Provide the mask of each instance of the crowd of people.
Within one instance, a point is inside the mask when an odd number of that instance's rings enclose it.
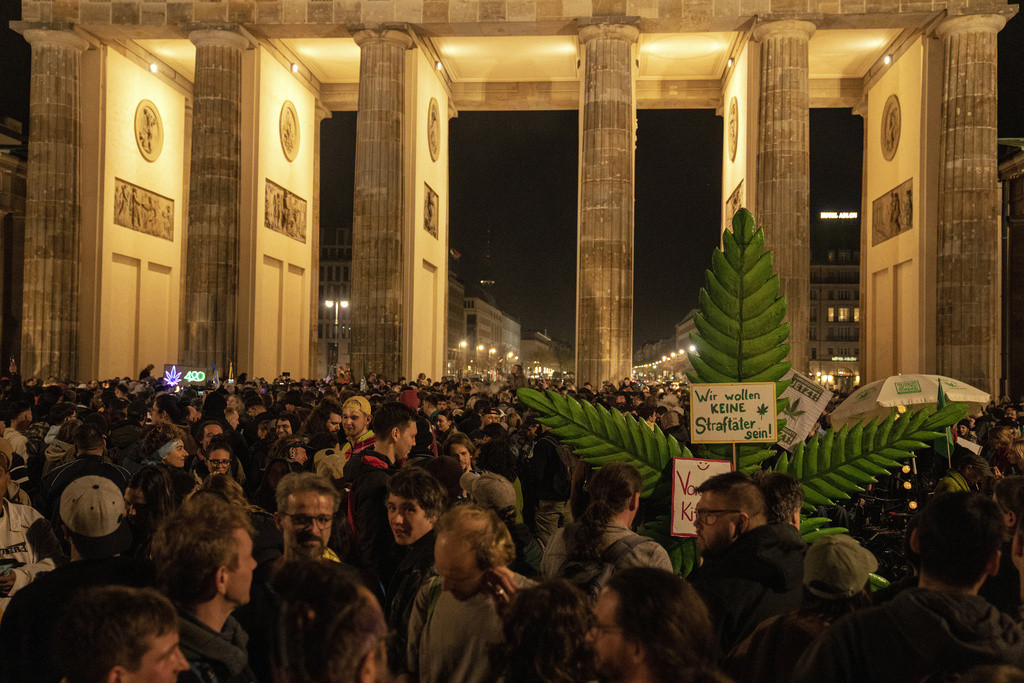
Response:
[[[79,385],[21,378],[13,362],[0,391],[0,682],[197,681],[208,683],[366,681],[482,682],[685,681],[1024,681],[1024,630],[1021,626],[1024,554],[1024,449],[1016,409],[1006,403],[957,424],[953,451],[922,460],[922,484],[935,492],[907,527],[905,553],[914,573],[876,592],[868,579],[880,568],[874,555],[848,534],[824,535],[808,547],[800,533],[803,488],[795,478],[770,470],[722,473],[701,483],[694,516],[701,561],[687,577],[680,576],[664,546],[634,530],[653,515],[638,469],[622,461],[591,469],[517,398],[514,389],[533,385],[620,410],[687,444],[686,392],[677,385],[605,384],[599,387],[526,379],[518,366],[506,381],[483,383],[446,378],[387,381],[372,375],[360,382],[264,380],[177,387],[148,375]]]

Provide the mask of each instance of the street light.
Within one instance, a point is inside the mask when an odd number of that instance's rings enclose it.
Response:
[[[334,341],[335,350],[334,367],[335,371],[340,363],[340,338],[339,315],[339,309],[348,306],[348,301],[340,301],[336,307],[334,300],[325,300],[324,305],[329,309],[333,309],[334,313],[335,334]],[[335,372],[328,373],[333,376]]]

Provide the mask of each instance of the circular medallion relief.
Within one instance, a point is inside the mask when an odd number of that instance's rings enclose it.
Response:
[[[440,117],[437,99],[431,98],[428,109],[427,124],[427,135],[429,152],[433,162],[438,159],[440,147]]]
[[[735,161],[737,151],[739,120],[737,97],[732,97],[730,101],[728,113],[728,143],[729,157],[731,162]]]
[[[150,101],[143,99],[137,106],[134,118],[134,133],[139,152],[146,160],[151,162],[156,160],[162,151],[163,137],[162,121],[156,105]]]
[[[289,162],[294,161],[298,153],[299,148],[300,134],[299,122],[296,110],[291,101],[285,101],[281,110],[279,122],[279,132],[283,152],[286,158]]]
[[[901,131],[901,110],[898,98],[895,94],[891,94],[884,105],[881,122],[881,147],[884,158],[888,161],[892,160],[898,148]]]

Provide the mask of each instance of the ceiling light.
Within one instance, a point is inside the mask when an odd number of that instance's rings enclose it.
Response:
[[[155,63],[150,63],[149,65],[149,69],[151,73],[155,73],[154,74],[158,72],[158,65]]]
[[[442,64],[439,60],[435,62],[435,66],[438,71],[440,71],[443,69]]]
[[[884,58],[883,61],[885,65],[889,65],[892,61],[892,56],[887,54]]]
[[[298,73],[299,69],[299,65],[296,63],[291,63],[291,71],[294,73]]]
[[[727,66],[731,68],[732,67],[734,62],[733,58],[730,57],[728,60]]]

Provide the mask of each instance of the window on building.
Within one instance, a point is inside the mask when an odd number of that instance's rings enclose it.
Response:
[[[860,319],[859,312],[859,307],[854,307],[853,310],[853,321],[856,322],[860,322],[859,317]]]
[[[827,307],[827,322],[835,322],[835,307]]]
[[[817,348],[815,347],[811,347],[810,350],[810,359],[812,360],[816,360],[817,354]]]
[[[839,309],[838,322],[849,322],[850,316],[850,309],[847,307],[840,307]]]
[[[813,322],[817,322],[817,308],[813,306],[810,310],[810,322],[815,323]]]

